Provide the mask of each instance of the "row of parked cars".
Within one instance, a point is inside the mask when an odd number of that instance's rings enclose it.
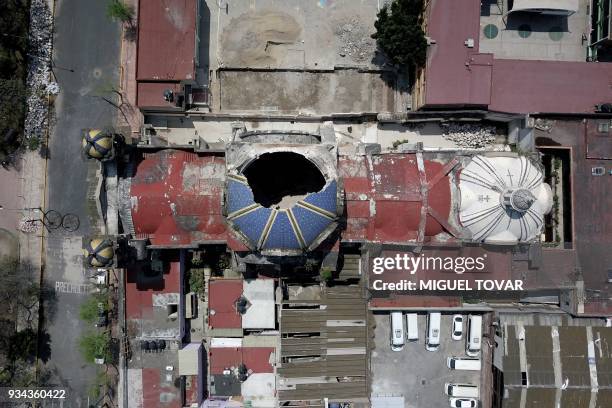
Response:
[[[482,331],[482,316],[476,315],[469,315],[467,319],[467,330],[465,330],[464,319],[463,315],[454,315],[452,321],[451,338],[458,341],[462,340],[464,331],[467,333],[466,342],[466,355],[477,358],[480,354]],[[418,325],[418,315],[414,313],[403,314],[402,312],[391,312],[390,316],[391,324],[391,347],[393,351],[401,351],[406,342],[413,342],[419,340]],[[437,351],[440,344],[440,331],[441,313],[437,312],[430,312],[427,316],[427,325],[425,343],[425,347],[427,351]],[[404,326],[404,319],[406,323]]]
[[[451,338],[455,341],[461,341],[466,332],[466,342],[465,349],[467,357],[447,357],[447,368],[454,370],[467,370],[480,371],[481,367],[480,357],[482,334],[482,315],[468,315],[466,320],[462,315],[457,314],[452,316]],[[406,343],[418,341],[419,337],[418,326],[418,313],[404,313],[396,311],[390,314],[391,337],[390,342],[392,351],[401,351]],[[464,384],[446,383],[444,389],[449,398],[450,406],[456,408],[474,408],[478,406],[479,386],[471,384]],[[440,329],[441,321],[441,312],[428,312],[427,317],[427,323],[425,337],[425,350],[433,352],[437,351],[440,345],[441,333]]]

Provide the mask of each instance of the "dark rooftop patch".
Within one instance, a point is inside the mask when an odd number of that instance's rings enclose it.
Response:
[[[255,201],[265,207],[269,207],[280,203],[286,197],[300,197],[307,194],[320,191],[325,185],[325,179],[316,165],[302,155],[291,152],[264,153],[247,167],[243,172],[253,193]]]

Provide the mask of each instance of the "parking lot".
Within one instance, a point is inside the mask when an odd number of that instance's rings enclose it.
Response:
[[[425,342],[427,319],[427,313],[419,313],[418,318],[419,337],[418,341],[406,343],[402,351],[395,352],[390,349],[390,324],[389,313],[374,314],[376,326],[375,330],[374,347],[371,353],[372,387],[372,396],[404,396],[405,407],[418,408],[444,407],[449,406],[448,397],[444,392],[444,384],[447,382],[479,385],[480,373],[476,371],[468,371],[450,370],[445,363],[448,356],[458,356],[465,357],[465,344],[467,315],[464,315],[464,333],[461,341],[456,341],[451,339],[452,314],[443,314],[441,318],[441,333],[440,346],[436,352],[425,351]]]

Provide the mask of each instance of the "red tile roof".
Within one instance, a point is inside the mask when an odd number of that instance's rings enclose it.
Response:
[[[525,113],[534,112],[559,113],[593,113],[595,104],[612,101],[612,65],[607,63],[505,60],[495,59],[493,67],[492,90],[490,109],[496,111]]]
[[[210,372],[212,375],[223,374],[223,370],[232,367],[238,367],[241,363],[254,373],[273,373],[273,368],[270,362],[270,358],[275,349],[271,347],[241,347],[237,348],[227,347],[212,347],[209,352],[210,358]]]
[[[170,80],[179,81],[187,79],[194,79],[195,63],[197,0],[148,0],[139,2],[137,62],[136,80]]]
[[[243,293],[243,281],[236,279],[209,280],[209,318],[208,322],[210,327],[214,329],[227,328],[242,328],[242,323],[241,316],[236,309],[236,302]]]
[[[550,113],[581,113],[592,112],[595,104],[609,102],[612,97],[612,69],[609,64],[601,63],[497,59],[491,54],[479,53],[480,21],[480,0],[432,0],[428,17],[428,34],[436,43],[430,46],[425,74],[424,107],[480,106],[496,111],[515,113],[545,112]],[[467,48],[463,42],[469,38],[474,39],[474,48]]]
[[[137,98],[136,102],[139,107],[149,107],[170,108],[174,108],[174,103],[166,101],[163,98],[164,91],[170,89],[176,94],[181,92],[182,88],[180,84],[175,82],[143,82],[139,81],[137,84]]]
[[[484,257],[484,269],[480,271],[475,268],[470,272],[456,273],[451,270],[439,269],[426,270],[422,268],[412,275],[410,270],[400,269],[394,269],[386,270],[382,275],[377,275],[371,272],[370,281],[381,278],[385,282],[397,282],[404,280],[417,282],[431,280],[466,280],[473,284],[477,280],[505,280],[512,279],[512,252],[510,248],[484,248],[480,246],[460,246],[458,247],[429,247],[422,250],[421,256],[425,258],[454,258],[452,259],[471,257],[471,258]],[[403,252],[395,251],[384,251],[378,256],[386,258],[393,258],[398,254],[403,255]],[[439,266],[432,266],[433,269]],[[372,265],[369,270],[372,271]],[[430,265],[434,265],[433,261]]]
[[[153,245],[166,245],[173,246],[193,244],[199,242],[226,241],[227,233],[224,219],[221,209],[221,203],[224,185],[225,162],[224,158],[211,155],[198,155],[194,153],[175,150],[164,150],[156,153],[145,154],[143,159],[137,166],[135,175],[132,179],[131,192],[133,224],[137,235],[148,237]]]
[[[417,240],[421,222],[421,210],[425,197],[422,192],[422,184],[431,181],[435,182],[428,190],[428,206],[446,221],[449,217],[451,200],[449,179],[446,175],[442,164],[424,160],[425,173],[420,175],[415,154],[386,154],[372,157],[371,170],[365,157],[341,157],[339,161],[339,174],[343,177],[346,197],[347,229],[342,235],[345,240],[367,240],[375,242],[394,242],[398,243]],[[444,231],[444,227],[430,215],[427,215],[424,230],[424,237],[434,236]],[[374,205],[369,205],[372,200]]]
[[[165,374],[160,368],[142,368],[142,377],[143,407],[152,408],[178,408],[182,407],[181,397],[179,393],[180,390],[172,386],[164,385],[165,379],[161,379]],[[164,393],[166,397],[172,396],[167,402],[160,401],[161,393]]]
[[[430,7],[428,22],[428,36],[437,42],[429,47],[426,71],[426,105],[486,105],[490,103],[491,70],[492,56],[478,53],[479,39],[480,0],[434,0]],[[474,48],[468,48],[464,45],[464,41],[469,38],[474,39]]]
[[[126,274],[126,315],[128,319],[136,319],[147,318],[151,315],[153,306],[152,301],[154,294],[169,293],[180,293],[180,263],[177,259],[169,262],[168,267],[163,276],[163,280],[158,282],[155,286],[147,285],[139,281],[139,276],[143,267],[136,265],[128,267]]]

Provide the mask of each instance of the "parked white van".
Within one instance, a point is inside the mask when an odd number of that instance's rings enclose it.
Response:
[[[407,340],[410,341],[417,341],[418,339],[418,315],[415,313],[408,313],[407,315],[406,313],[407,335]]]
[[[469,315],[468,320],[467,334],[466,343],[466,354],[471,357],[478,357],[480,354],[482,338],[482,316],[476,315]]]
[[[464,370],[481,371],[481,360],[477,358],[447,357],[447,364],[448,368],[456,370]]]
[[[391,337],[391,349],[394,351],[402,351],[405,341],[405,331],[404,329],[402,312],[391,312],[390,315]]]
[[[479,388],[477,385],[467,384],[458,384],[446,383],[444,387],[446,394],[453,397],[478,398],[479,398]]]
[[[432,312],[428,314],[427,329],[427,336],[425,345],[427,351],[435,351],[439,348],[440,342],[440,328],[441,314],[438,312]]]

